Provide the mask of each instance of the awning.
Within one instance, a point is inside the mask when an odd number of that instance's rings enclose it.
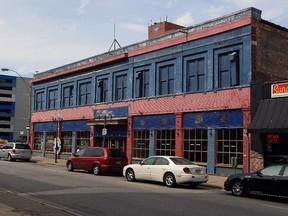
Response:
[[[256,114],[248,128],[248,132],[251,133],[288,133],[288,98],[279,98],[275,99],[262,99],[258,107]]]

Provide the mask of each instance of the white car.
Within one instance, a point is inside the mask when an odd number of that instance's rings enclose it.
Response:
[[[169,187],[173,187],[177,184],[188,184],[192,187],[195,187],[202,183],[206,183],[208,180],[208,176],[205,168],[194,164],[190,161],[182,157],[174,156],[151,156],[138,164],[134,164],[126,165],[123,169],[123,176],[125,176],[128,181],[143,180],[151,181],[162,182]]]

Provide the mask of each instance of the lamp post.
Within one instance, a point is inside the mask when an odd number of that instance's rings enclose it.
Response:
[[[5,72],[10,71],[16,73],[22,80],[27,90],[27,92],[29,96],[29,105],[28,109],[27,124],[26,128],[27,132],[27,144],[31,143],[30,142],[30,124],[31,108],[31,87],[29,83],[16,71],[12,69],[6,68],[2,68],[1,71]]]
[[[56,135],[54,141],[54,145],[55,159],[55,163],[57,163],[58,150],[60,153],[61,148],[60,131],[61,121],[63,120],[63,116],[61,114],[57,114],[57,115],[52,114],[51,117],[52,117],[52,121],[55,122],[56,122],[56,129],[57,127]]]
[[[107,134],[107,130],[106,125],[107,118],[111,118],[111,120],[113,116],[114,118],[114,113],[113,111],[103,110],[98,110],[95,115],[95,118],[98,118],[100,121],[101,119],[104,120],[104,126],[102,130],[103,141],[103,145],[105,148],[105,139]]]

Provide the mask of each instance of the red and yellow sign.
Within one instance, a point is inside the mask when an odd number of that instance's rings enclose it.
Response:
[[[267,143],[280,143],[280,135],[278,134],[268,134],[267,133],[266,138]]]
[[[271,96],[272,98],[277,97],[288,97],[288,83],[280,83],[276,84],[272,84],[271,87]]]

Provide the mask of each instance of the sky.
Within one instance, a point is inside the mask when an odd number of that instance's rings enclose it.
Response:
[[[121,47],[147,40],[148,36],[148,26],[155,22],[168,21],[187,27],[219,17],[249,7],[254,7],[261,10],[263,19],[281,26],[288,28],[288,0],[0,0],[0,67],[13,70],[6,72],[0,71],[1,74],[26,77],[32,77],[36,73],[42,72],[109,51],[115,38]]]

